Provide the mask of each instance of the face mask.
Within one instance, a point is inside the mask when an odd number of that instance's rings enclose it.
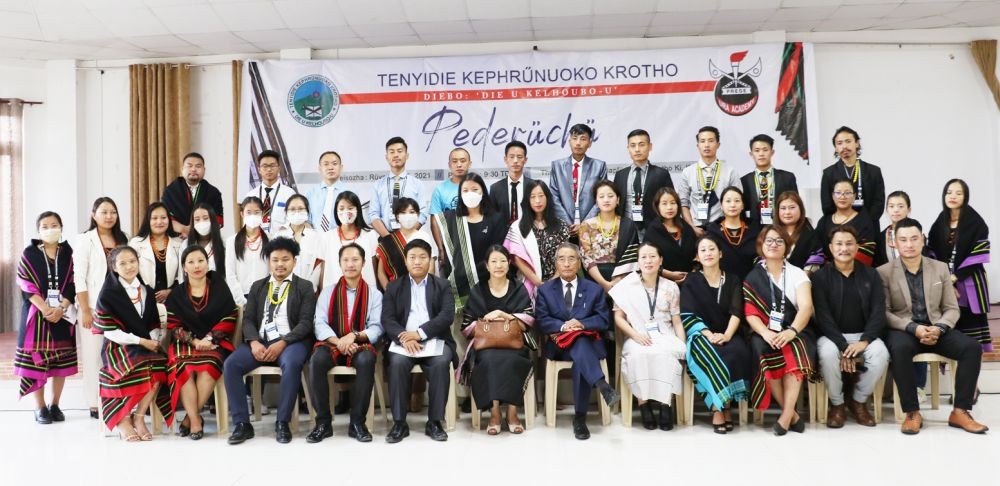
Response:
[[[475,208],[479,206],[482,200],[483,196],[476,192],[463,192],[462,195],[462,199],[467,208]]]
[[[211,221],[201,221],[194,224],[194,228],[197,233],[202,236],[209,236],[211,229]]]
[[[339,211],[337,214],[339,220],[341,224],[350,224],[354,223],[356,215],[354,211]]]
[[[299,211],[288,213],[288,220],[290,224],[295,225],[299,225],[303,224],[307,221],[308,217],[308,213]]]
[[[401,226],[406,229],[412,229],[418,224],[419,220],[419,216],[416,214],[408,213],[398,215],[398,220]]]
[[[248,215],[244,217],[244,224],[247,228],[254,229],[259,228],[262,223],[262,215]]]
[[[50,244],[59,242],[61,238],[62,232],[61,228],[51,228],[47,229],[39,230],[39,234],[42,241]]]

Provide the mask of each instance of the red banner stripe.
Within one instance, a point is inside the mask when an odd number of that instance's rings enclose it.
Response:
[[[342,105],[353,104],[435,102],[446,101],[494,101],[609,96],[708,92],[715,90],[716,81],[699,81],[629,84],[561,87],[515,88],[471,90],[447,90],[341,94],[340,101]]]

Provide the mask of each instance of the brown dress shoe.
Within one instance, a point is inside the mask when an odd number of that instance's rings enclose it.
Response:
[[[952,427],[960,428],[968,432],[976,434],[983,434],[989,430],[988,427],[975,421],[968,410],[966,410],[955,408],[951,413],[948,420],[948,425]]]
[[[832,405],[828,411],[826,424],[828,428],[839,428],[843,427],[846,419],[846,408],[844,404],[839,405]]]
[[[907,412],[906,417],[901,427],[901,433],[908,435],[914,435],[918,434],[923,424],[922,417],[919,411],[914,411],[912,412]]]
[[[847,407],[852,416],[854,417],[858,424],[869,427],[874,427],[876,424],[875,420],[869,412],[865,403],[858,402],[851,399],[847,399],[846,402]]]

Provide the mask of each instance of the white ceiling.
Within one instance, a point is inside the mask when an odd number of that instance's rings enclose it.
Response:
[[[297,48],[323,49],[565,39],[659,37],[752,33],[757,31],[818,32],[1000,26],[1000,1],[891,0],[0,0],[0,57],[18,59],[114,59],[168,57],[216,54],[251,54]]]

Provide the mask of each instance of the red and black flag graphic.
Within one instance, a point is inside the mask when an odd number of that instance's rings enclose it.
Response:
[[[297,190],[296,184],[286,148],[275,116],[268,98],[257,62],[250,61],[248,65],[249,79],[253,94],[251,102],[251,126],[244,128],[250,130],[250,160],[255,162],[257,156],[261,151],[270,149],[280,153],[280,168],[279,179],[283,183]],[[256,187],[261,182],[255,163],[250,163],[249,179],[250,187]]]
[[[778,87],[775,112],[779,114],[776,130],[783,134],[802,159],[808,162],[809,158],[807,131],[804,65],[804,56],[802,42],[794,43],[786,43],[784,47],[780,80]]]

